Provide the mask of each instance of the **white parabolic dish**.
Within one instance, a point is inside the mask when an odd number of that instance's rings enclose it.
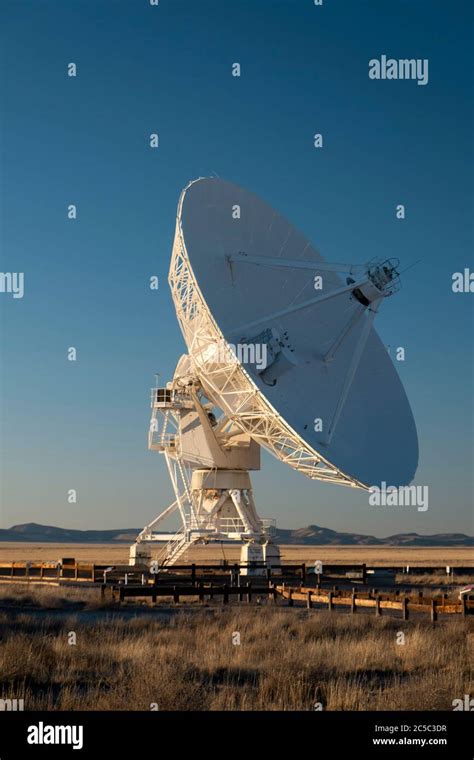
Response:
[[[356,323],[349,338],[344,339],[331,362],[322,359],[359,305],[349,291],[317,305],[267,320],[262,318],[315,296],[314,279],[320,273],[327,293],[346,284],[335,272],[317,269],[325,261],[301,233],[258,196],[234,184],[215,178],[202,178],[192,182],[181,192],[169,279],[180,325],[196,372],[209,398],[245,431],[277,457],[311,478],[364,488],[383,482],[395,486],[407,485],[415,476],[418,460],[418,443],[415,423],[406,394],[388,352],[372,327],[336,428],[329,444],[314,422],[321,418],[326,424],[335,411],[362,323]],[[223,346],[248,341],[270,327],[285,335],[296,363],[271,386],[263,380],[254,363],[240,363],[231,350],[221,351]],[[235,257],[250,256],[314,262],[314,269],[282,268],[235,262]],[[239,219],[232,211],[240,207]],[[255,321],[256,327],[245,328]]]

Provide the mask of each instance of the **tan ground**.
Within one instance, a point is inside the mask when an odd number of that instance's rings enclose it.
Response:
[[[405,564],[410,565],[468,565],[474,567],[474,550],[468,547],[450,548],[439,547],[419,548],[384,547],[376,546],[359,547],[335,546],[280,546],[282,561],[309,564],[317,560],[328,563],[367,563],[368,565],[385,566]],[[0,542],[0,563],[21,560],[38,561],[57,560],[64,557],[73,557],[79,560],[95,562],[99,564],[112,564],[127,563],[129,548],[128,544],[63,544],[55,543],[45,544],[13,542]],[[223,546],[196,546],[183,561],[208,562],[218,562],[224,558],[231,561],[238,561],[240,552],[239,547]]]

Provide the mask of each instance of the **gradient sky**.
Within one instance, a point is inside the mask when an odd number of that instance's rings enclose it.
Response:
[[[473,170],[472,3],[468,0],[325,0],[321,8],[309,0],[161,0],[157,8],[142,0],[6,0],[1,10],[1,271],[25,272],[25,298],[1,294],[1,527],[31,521],[78,528],[141,527],[173,499],[161,456],[147,450],[149,391],[157,371],[168,381],[184,346],[166,281],[179,192],[190,179],[215,173],[259,193],[304,232],[327,260],[362,262],[376,256],[399,256],[403,269],[422,259],[404,275],[402,291],[384,305],[375,327],[388,347],[404,346],[407,360],[396,363],[414,412],[420,440],[420,463],[415,483],[430,486],[429,511],[420,513],[413,507],[370,507],[366,493],[312,482],[264,454],[262,472],[252,477],[260,516],[276,516],[279,527],[297,527],[314,523],[335,529],[371,533],[473,531],[473,294],[453,294],[451,274],[473,265]],[[429,58],[429,83],[369,80],[368,61],[383,54],[396,58]],[[159,292],[149,291],[149,277],[155,274],[162,280]],[[150,149],[148,139],[151,132],[159,133],[159,150]],[[406,205],[406,220],[396,220],[395,205]],[[77,204],[78,220],[67,220],[69,203]],[[316,131],[324,135],[324,149],[312,147]],[[77,347],[78,361],[67,362],[67,347]],[[66,502],[69,488],[77,488],[78,504]],[[67,77],[67,63],[77,63],[77,78]],[[241,63],[241,78],[231,77],[232,62]]]

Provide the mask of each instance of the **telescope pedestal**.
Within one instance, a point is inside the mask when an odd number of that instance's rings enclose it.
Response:
[[[260,446],[223,415],[216,419],[213,406],[207,401],[196,378],[189,374],[189,358],[185,356],[179,362],[173,381],[165,388],[152,389],[152,416],[149,438],[149,448],[158,451],[164,455],[176,500],[158,515],[139,535],[130,552],[130,565],[150,565],[152,561],[162,565],[174,565],[193,544],[234,542],[242,545],[241,564],[245,565],[244,574],[251,574],[257,570],[264,573],[268,563],[279,564],[279,550],[271,542],[271,533],[275,521],[261,519],[256,512],[249,471],[260,469]],[[156,533],[156,526],[174,514],[179,514],[181,525],[176,534]],[[152,546],[161,543],[161,551],[152,557]],[[215,552],[222,557],[222,547]]]
[[[186,497],[181,497],[157,517],[140,535],[130,551],[130,565],[149,565],[156,560],[165,565],[173,565],[193,544],[205,544],[233,542],[241,545],[240,563],[243,567],[242,575],[265,575],[267,567],[280,564],[279,548],[271,543],[270,532],[274,521],[260,519],[256,511],[249,472],[245,470],[205,469],[196,469],[192,471]],[[152,528],[178,508],[181,514],[182,526],[176,534],[158,534]],[[152,545],[160,542],[166,544],[158,557],[152,557]]]

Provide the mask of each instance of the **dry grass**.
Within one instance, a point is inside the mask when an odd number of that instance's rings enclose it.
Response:
[[[431,574],[396,574],[396,584],[412,584],[429,586],[450,587],[454,587],[459,590],[466,585],[474,583],[474,567],[472,575],[455,575],[452,577],[447,575]]]
[[[151,615],[124,620],[113,615],[99,617],[94,624],[81,622],[80,616],[21,613],[14,618],[0,611],[0,698],[25,698],[25,709],[148,710],[154,702],[162,710],[312,710],[318,701],[328,710],[431,710],[452,709],[452,700],[473,692],[474,684],[470,679],[468,621],[451,621],[434,627],[428,623],[407,623],[387,618],[377,619],[284,608],[256,607],[239,608],[234,607],[175,612],[157,619]],[[397,645],[397,631],[405,631],[406,644]],[[76,632],[77,645],[68,644],[68,632]],[[233,632],[240,633],[240,646],[232,644]]]
[[[373,566],[408,565],[472,565],[474,570],[473,547],[414,547],[348,546],[296,546],[282,545],[280,548],[283,561],[298,563],[304,562],[311,564],[318,559],[324,563],[366,563]],[[0,542],[0,561],[7,562],[24,560],[37,561],[57,560],[63,557],[74,557],[79,560],[104,564],[113,564],[128,563],[129,544],[37,544],[33,542]],[[224,559],[231,561],[239,561],[240,547],[208,545],[194,547],[182,561],[215,562]]]
[[[113,606],[110,598],[101,599],[99,585],[95,588],[75,586],[51,586],[33,582],[29,584],[8,582],[0,585],[0,605],[5,605],[25,608],[32,607],[36,608],[64,610],[78,608],[92,610]]]

